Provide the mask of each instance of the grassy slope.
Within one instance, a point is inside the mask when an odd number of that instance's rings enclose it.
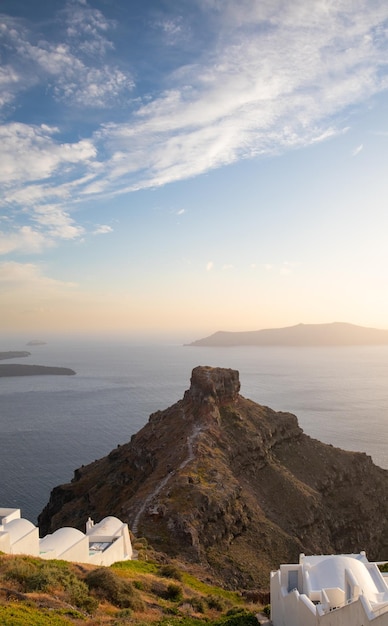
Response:
[[[238,594],[202,582],[190,574],[177,568],[174,564],[160,564],[152,560],[144,560],[120,562],[108,568],[100,568],[61,561],[45,561],[34,557],[4,555],[0,553],[0,623],[4,626],[68,626],[74,625],[95,626],[119,626],[129,623],[136,625],[173,626],[177,624],[188,626],[216,625],[243,626],[253,623],[253,615],[263,608],[256,604],[249,604]]]

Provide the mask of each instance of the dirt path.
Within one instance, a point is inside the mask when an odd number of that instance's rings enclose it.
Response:
[[[147,496],[137,512],[132,524],[131,529],[134,535],[137,536],[140,518],[153,501],[175,473],[174,469],[166,475],[156,486],[151,493]],[[195,458],[194,449],[194,443],[202,430],[201,426],[195,425],[192,432],[187,438],[187,450],[188,452],[186,457],[179,466],[178,470],[182,469]]]

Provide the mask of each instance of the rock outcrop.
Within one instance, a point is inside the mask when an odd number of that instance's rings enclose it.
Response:
[[[388,559],[388,471],[375,466],[368,455],[344,451],[311,438],[302,431],[295,416],[289,413],[277,412],[241,397],[238,371],[220,368],[198,367],[193,370],[190,388],[181,400],[168,409],[151,414],[148,422],[127,444],[119,446],[107,456],[75,471],[73,482],[55,488],[47,505],[39,517],[39,524],[44,534],[66,525],[83,527],[88,516],[98,520],[112,513],[127,522],[135,535],[146,537],[154,548],[200,568],[203,573],[230,588],[268,588],[269,571],[283,562],[294,562],[300,553],[358,552],[365,549],[370,559]]]

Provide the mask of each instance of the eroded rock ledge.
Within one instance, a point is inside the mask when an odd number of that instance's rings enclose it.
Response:
[[[239,394],[240,388],[239,372],[233,369],[217,368],[206,366],[199,366],[193,369],[191,379],[191,385],[188,393],[194,399],[200,400],[210,396],[215,399],[218,403],[223,404],[229,402],[235,402]]]

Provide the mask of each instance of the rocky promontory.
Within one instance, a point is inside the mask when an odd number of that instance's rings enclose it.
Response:
[[[145,537],[155,549],[194,567],[206,578],[215,580],[230,588],[268,588],[269,571],[281,563],[296,562],[300,553],[347,553],[365,550],[371,560],[386,560],[388,556],[388,472],[376,466],[366,454],[344,451],[313,439],[303,432],[295,415],[284,412],[276,412],[241,396],[239,374],[234,370],[201,366],[193,369],[190,387],[175,405],[151,415],[147,424],[125,444],[117,447],[107,456],[75,471],[73,482],[53,488],[49,502],[38,518],[43,535],[65,525],[83,527],[89,515],[97,521],[108,515],[115,515],[127,522],[135,535]]]

